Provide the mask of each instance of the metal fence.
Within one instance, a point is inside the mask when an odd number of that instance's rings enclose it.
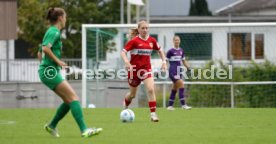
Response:
[[[1,60],[0,58],[0,82],[39,82],[38,70],[40,62],[36,59],[25,59],[7,60]],[[63,61],[67,63],[69,66],[77,68],[81,68],[82,66],[82,64],[81,59],[63,59]]]

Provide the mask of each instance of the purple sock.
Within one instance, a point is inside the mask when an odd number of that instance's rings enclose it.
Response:
[[[173,106],[175,98],[176,92],[178,91],[174,90],[171,90],[171,92],[169,100],[169,106]]]
[[[179,91],[179,99],[182,106],[186,104],[185,101],[184,92],[184,88],[180,88]]]

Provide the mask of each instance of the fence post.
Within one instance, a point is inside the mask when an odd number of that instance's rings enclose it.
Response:
[[[163,96],[163,108],[166,108],[166,90],[165,83],[163,83],[163,94],[162,92]]]
[[[231,93],[230,91],[231,95],[231,108],[234,108],[234,99],[235,101],[234,96],[234,83],[231,83]]]

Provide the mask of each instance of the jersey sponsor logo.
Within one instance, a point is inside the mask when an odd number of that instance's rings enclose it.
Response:
[[[134,55],[143,55],[150,56],[152,52],[152,50],[146,49],[133,49],[135,50],[131,50],[131,54]]]
[[[182,60],[182,56],[171,56],[169,60],[170,61],[181,61]]]
[[[142,44],[137,45],[140,47],[144,45]]]

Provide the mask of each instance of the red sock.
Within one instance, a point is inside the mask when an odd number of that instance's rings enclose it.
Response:
[[[130,101],[125,98],[125,106],[129,106],[131,102],[132,101]]]
[[[156,101],[149,101],[148,103],[150,110],[150,112],[155,112],[156,110]]]

